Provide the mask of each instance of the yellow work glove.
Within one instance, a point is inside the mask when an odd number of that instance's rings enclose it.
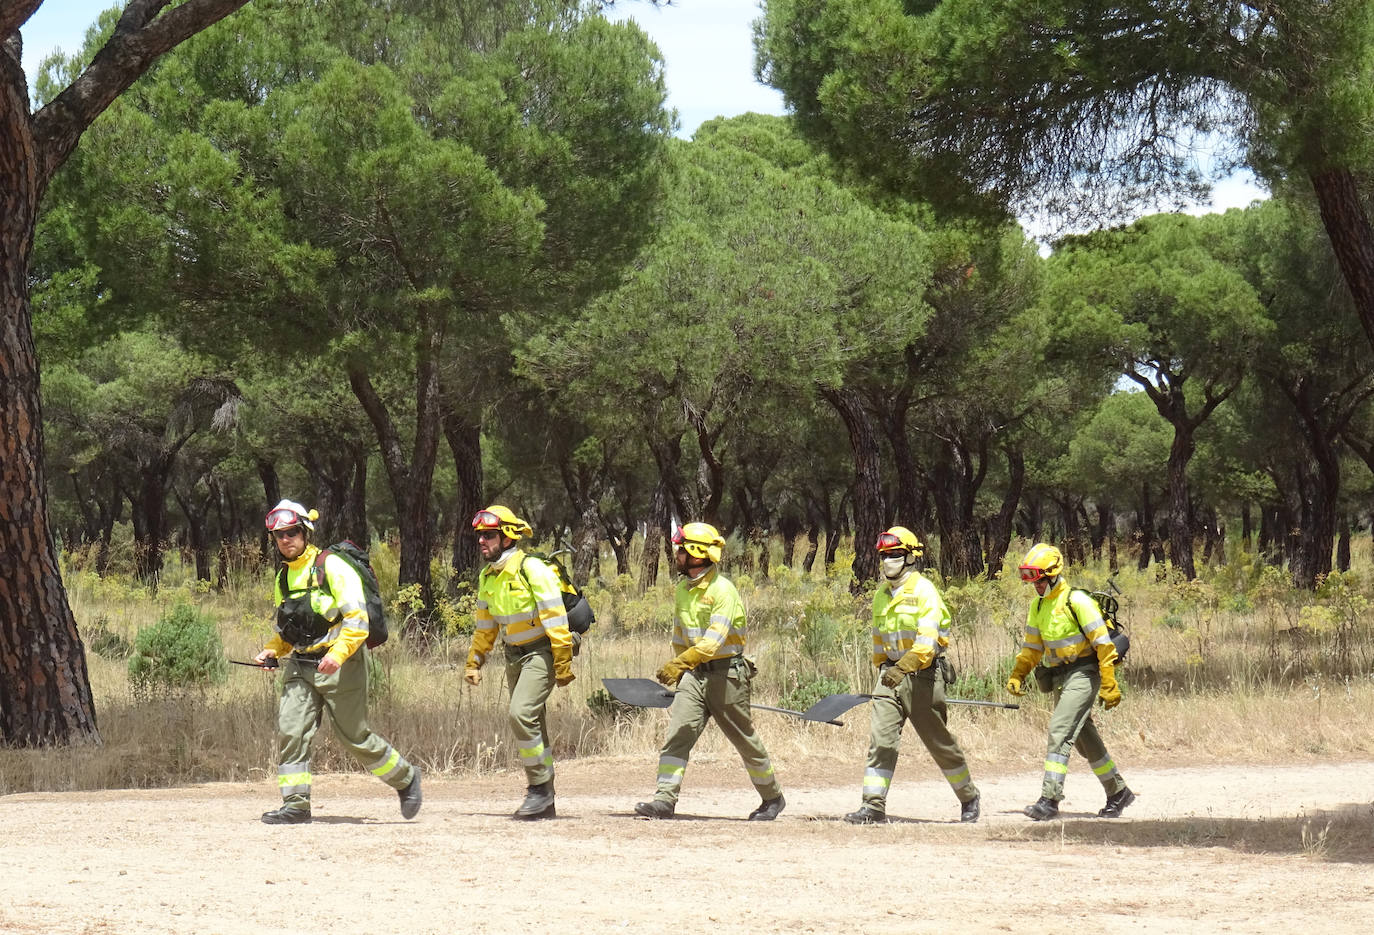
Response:
[[[1122,695],[1114,674],[1114,668],[1108,668],[1101,671],[1101,682],[1099,690],[1099,699],[1105,709],[1112,709],[1121,701]]]
[[[895,688],[908,674],[897,667],[896,663],[884,669],[880,677],[880,682],[885,686],[891,688]]]
[[[679,658],[674,658],[662,666],[656,674],[656,680],[663,685],[674,688],[678,683],[683,673],[691,668]]]
[[[1011,694],[1017,696],[1024,696],[1023,680],[1038,660],[1027,655],[1025,648],[1017,654],[1009,679],[1006,685],[1006,690]]]
[[[575,679],[575,675],[569,670],[562,673],[556,673],[554,680],[556,685],[560,687],[564,687],[571,683]]]
[[[469,685],[478,686],[481,680],[481,674],[479,668],[469,666],[465,668],[464,679]]]

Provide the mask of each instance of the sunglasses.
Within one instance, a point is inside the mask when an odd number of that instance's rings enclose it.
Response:
[[[492,539],[499,538],[500,534],[499,530],[489,529],[479,529],[476,533],[476,539],[481,540]]]
[[[280,541],[301,536],[303,532],[302,526],[294,526],[284,529],[274,530],[272,533],[274,539]]]

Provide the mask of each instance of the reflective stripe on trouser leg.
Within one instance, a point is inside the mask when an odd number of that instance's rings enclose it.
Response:
[[[899,686],[899,697],[915,730],[960,802],[968,802],[978,797],[979,792],[972,780],[966,758],[957,741],[948,729],[944,682],[938,671],[928,669],[907,678]]]
[[[285,807],[309,809],[311,796],[310,745],[322,719],[323,699],[313,684],[315,669],[286,659],[282,661],[283,678],[279,698],[278,721],[278,783]]]
[[[680,788],[687,764],[687,760],[682,758],[670,756],[660,756],[658,768],[656,788],[662,790],[671,789],[675,791]]]
[[[683,674],[669,710],[669,726],[660,752],[655,799],[672,804],[677,802],[691,750],[705,727],[708,717],[704,679],[690,671]]]
[[[862,786],[862,803],[872,809],[885,814],[885,802],[898,759],[902,729],[906,715],[893,689],[879,684],[874,687],[870,711],[870,742]]]
[[[1058,695],[1055,708],[1050,719],[1041,796],[1057,801],[1064,797],[1064,783],[1070,754],[1086,725],[1090,724],[1092,707],[1096,700],[1100,681],[1099,671],[1095,668],[1075,668],[1062,675],[1056,675]]]
[[[410,763],[393,748],[385,738],[370,729],[367,719],[367,675],[366,648],[360,648],[344,662],[338,672],[327,676],[316,673],[315,685],[331,718],[336,735],[341,743],[363,767],[394,789],[404,789],[412,779],[413,769]]]
[[[1106,749],[1094,720],[1090,717],[1080,732],[1074,747],[1088,762],[1109,796],[1125,788],[1127,784]]]
[[[279,787],[284,803],[292,806],[309,805],[312,777],[309,760],[304,762],[280,764],[278,768],[278,779]]]
[[[551,743],[547,729],[546,703],[555,685],[551,649],[540,648],[514,658],[507,657],[506,674],[511,693],[509,712],[509,721],[520,758],[520,763],[526,774],[527,786],[541,785],[554,779]]]
[[[740,755],[751,782],[764,800],[776,798],[783,793],[766,750],[752,723],[750,704],[750,675],[743,665],[734,665],[728,671],[708,673],[705,690],[707,709]]]

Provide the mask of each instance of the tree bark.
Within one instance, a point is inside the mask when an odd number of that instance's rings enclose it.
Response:
[[[364,367],[357,363],[349,370],[350,385],[375,428],[396,509],[400,538],[398,584],[402,587],[413,584],[419,587],[419,600],[426,609],[434,606],[430,568],[433,534],[430,512],[430,497],[440,429],[440,389],[436,363],[443,340],[442,328],[422,327],[417,343],[417,367],[415,387],[415,429],[411,457],[405,458],[402,440],[385,405],[376,392]],[[428,613],[412,616],[414,627],[427,636],[434,625]]]
[[[986,541],[987,557],[985,575],[989,581],[999,576],[1009,547],[1013,523],[1024,488],[1025,476],[1024,456],[1019,449],[1006,448],[1005,453],[1008,470],[1008,484],[998,512],[989,520]]]
[[[1358,180],[1349,168],[1337,168],[1312,174],[1310,178],[1329,240],[1368,341],[1374,348],[1374,229],[1365,210]]]
[[[822,388],[820,394],[839,414],[848,431],[854,462],[853,502],[854,506],[855,550],[850,587],[856,593],[867,588],[878,576],[877,554],[873,546],[882,530],[884,511],[880,469],[881,449],[871,420],[857,394],[849,388],[830,389]]]
[[[479,561],[476,539],[470,526],[471,518],[486,505],[482,501],[484,479],[481,455],[481,427],[476,421],[460,416],[450,408],[444,413],[443,430],[454,461],[457,480],[454,508],[455,522],[451,555],[452,571],[449,587],[449,597],[455,596],[458,582],[467,578],[477,568]]]

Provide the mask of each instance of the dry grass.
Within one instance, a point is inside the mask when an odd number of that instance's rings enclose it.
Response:
[[[1156,581],[1154,573],[1121,573],[1122,614],[1134,639],[1130,662],[1121,672],[1126,699],[1118,709],[1098,715],[1114,755],[1124,767],[1221,761],[1278,762],[1319,757],[1374,755],[1367,713],[1374,704],[1374,633],[1365,614],[1368,586],[1360,576],[1336,577],[1315,594],[1290,591],[1281,576],[1239,556],[1193,583]],[[274,764],[275,679],[233,666],[226,684],[141,703],[130,693],[124,657],[91,653],[87,656],[103,742],[99,747],[0,752],[0,792],[149,786],[270,776]],[[775,569],[769,581],[756,582],[738,568],[733,574],[750,608],[750,649],[759,664],[755,701],[800,707],[829,690],[866,690],[871,681],[865,595],[850,596],[843,576]],[[474,691],[460,680],[467,639],[457,635],[419,651],[397,638],[376,655],[384,675],[372,702],[373,724],[401,750],[431,771],[465,773],[514,768],[499,667]],[[657,588],[641,596],[622,578],[589,590],[600,620],[576,665],[577,682],[555,693],[550,715],[557,756],[619,756],[653,759],[666,715],[657,710],[616,717],[593,699],[603,677],[648,676],[668,657],[667,621],[672,586],[665,576]],[[174,565],[156,596],[120,581],[69,569],[67,578],[74,610],[88,646],[98,632],[130,640],[177,601],[190,601],[217,620],[229,658],[247,659],[268,635],[268,583],[245,575],[220,594],[199,587]],[[952,657],[961,676],[954,695],[1007,700],[1001,690],[1026,611],[1027,593],[1017,581],[946,583],[943,589],[956,619]],[[1048,701],[1032,693],[1019,712],[959,707],[951,714],[955,731],[978,771],[1034,770],[1042,758]],[[867,746],[867,711],[861,707],[850,712],[842,729],[760,712],[757,723],[778,764],[852,780]],[[315,760],[320,771],[355,768],[323,729]],[[718,731],[707,731],[696,757],[735,757]],[[1105,579],[1104,570],[1090,568],[1075,579],[1089,587]],[[1324,847],[1321,827],[1307,830],[1313,851]]]

